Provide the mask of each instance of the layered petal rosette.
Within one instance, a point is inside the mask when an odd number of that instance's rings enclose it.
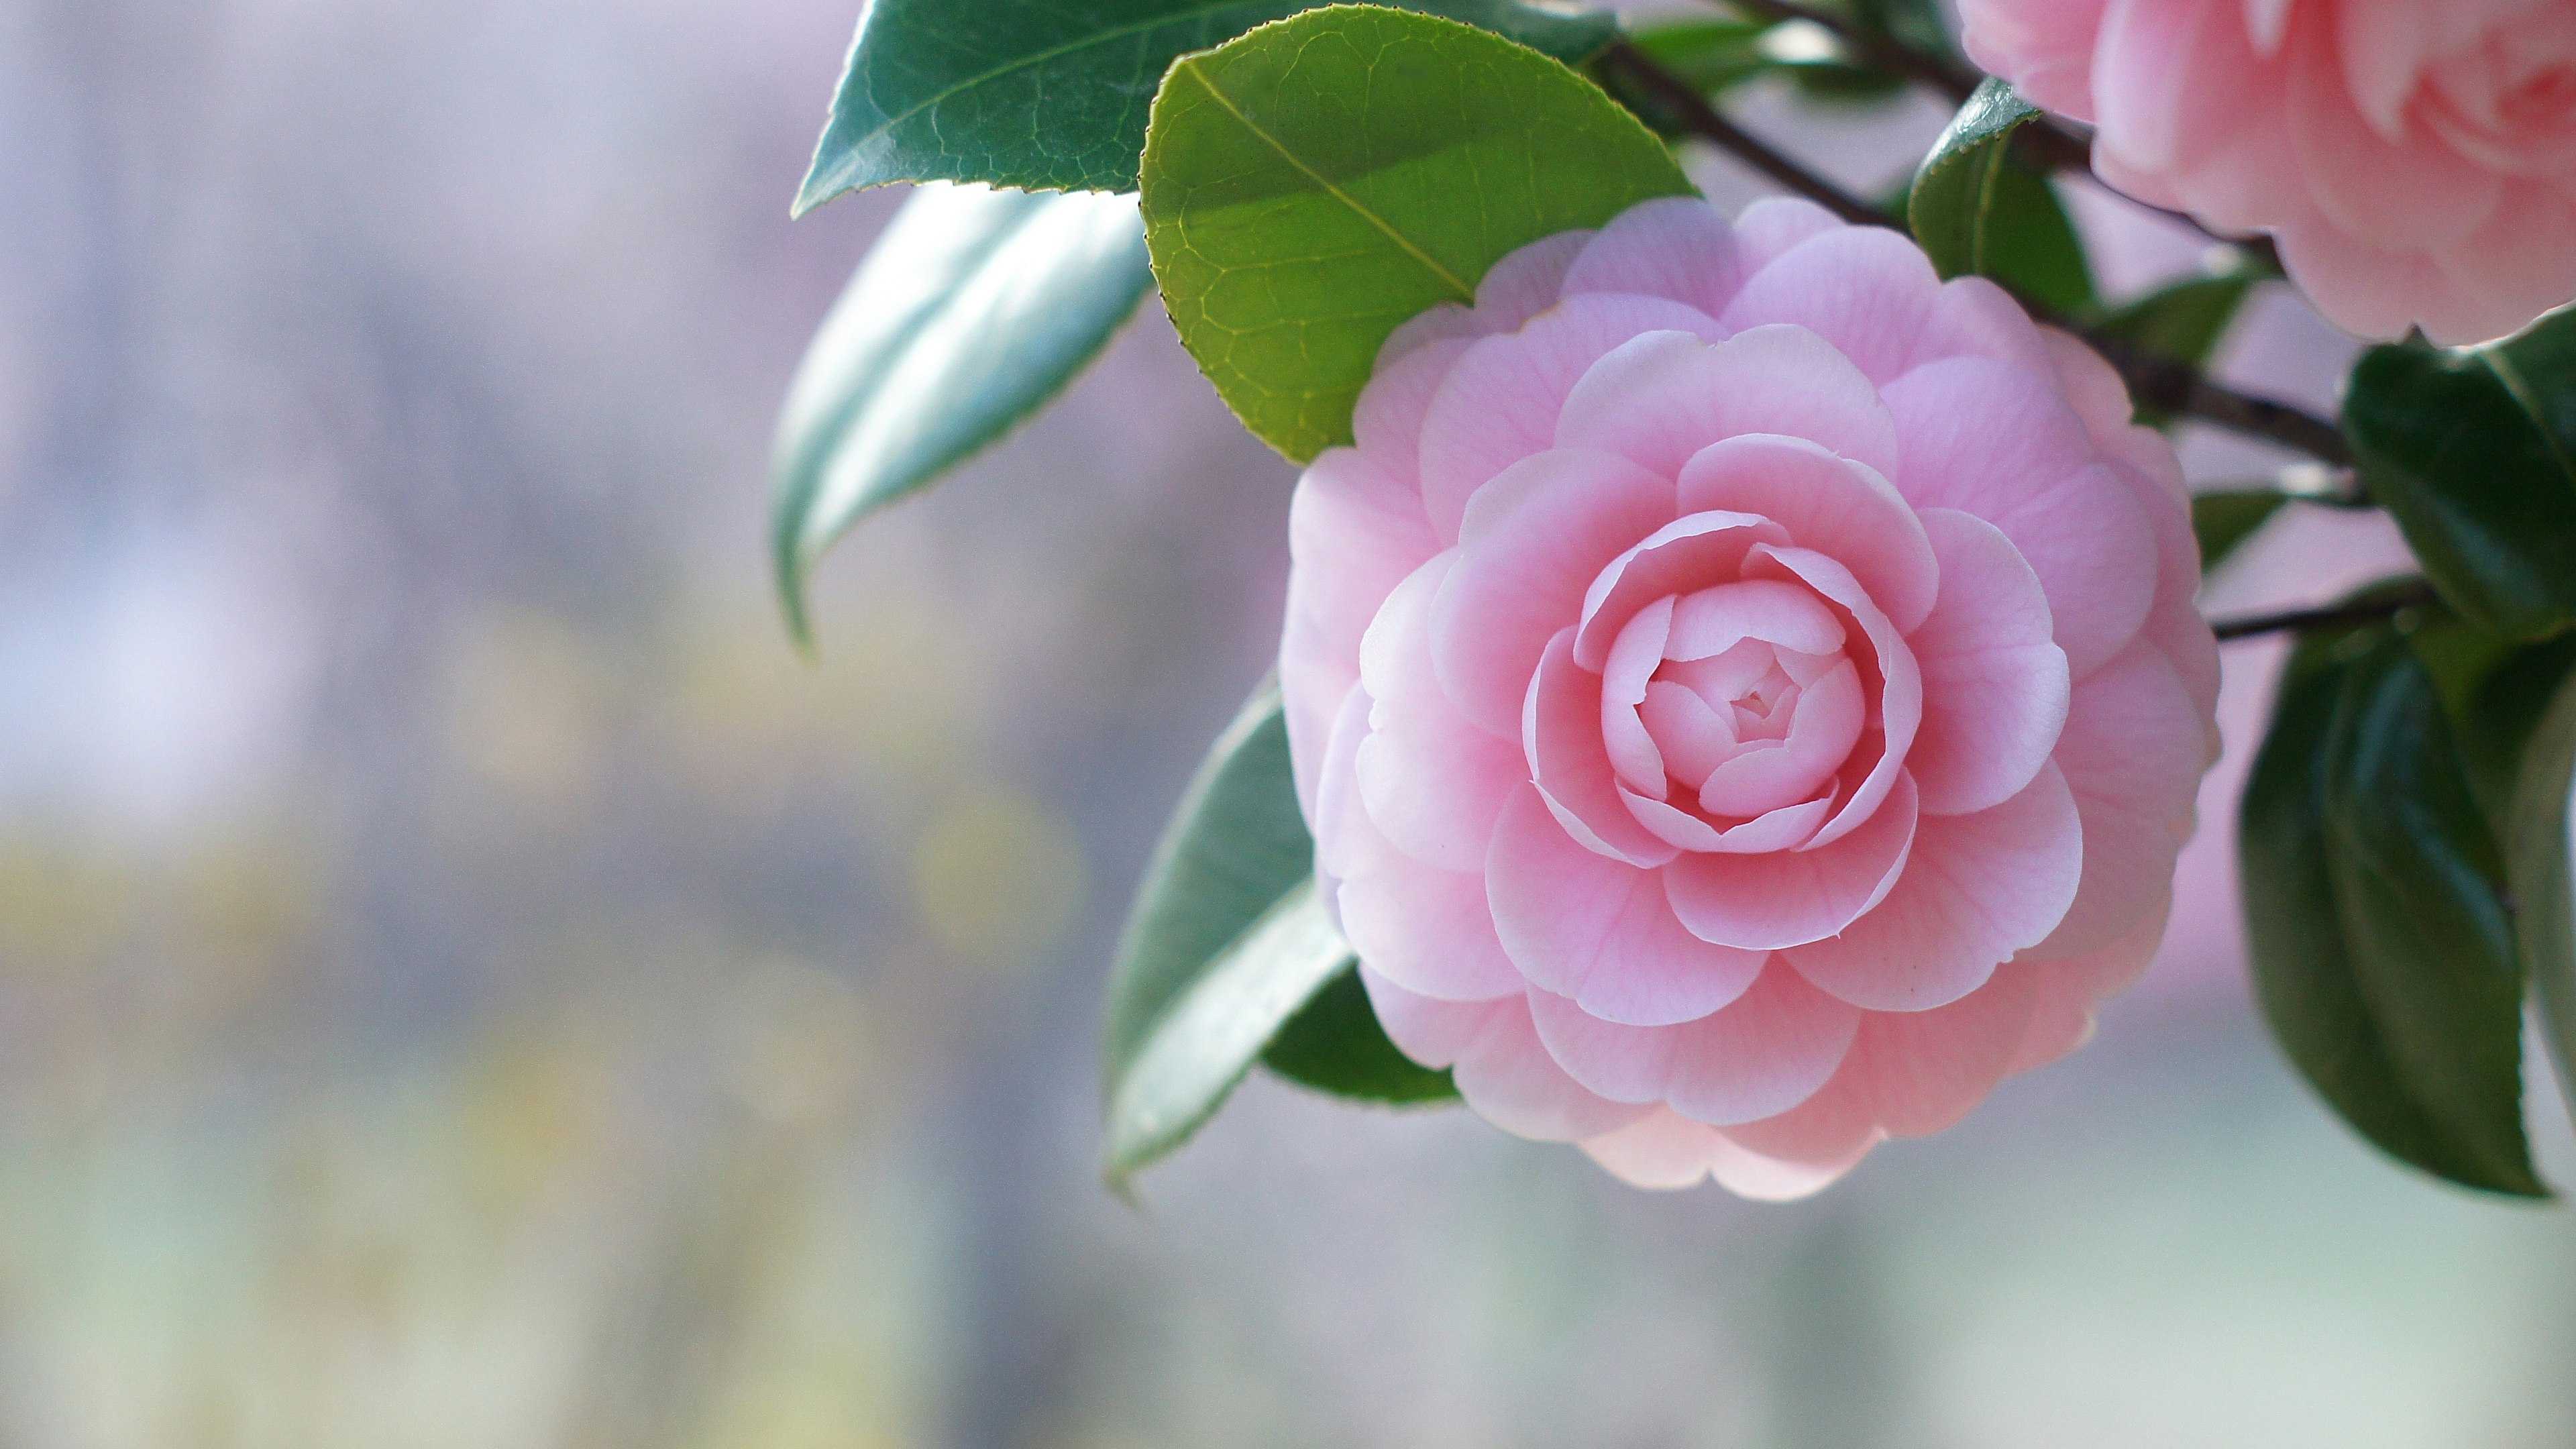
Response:
[[[2097,126],[2094,167],[2107,182],[2145,201],[2190,212],[2220,229],[2275,232],[2288,271],[2333,322],[2364,337],[2396,338],[2416,323],[2445,344],[2500,337],[2576,295],[2576,5],[2566,0],[1960,0],[1969,53],[2038,104]]]
[[[1519,250],[1492,269],[1473,304],[1433,310],[1390,339],[1354,415],[1355,444],[1318,457],[1296,490],[1282,677],[1299,796],[1317,841],[1317,869],[1392,1040],[1425,1065],[1449,1066],[1472,1108],[1528,1138],[1575,1141],[1612,1172],[1644,1186],[1683,1186],[1710,1175],[1747,1196],[1792,1197],[1829,1183],[1885,1137],[1930,1133],[1959,1119],[2005,1075],[2058,1058],[2085,1039],[2095,1003],[2133,978],[2158,942],[2198,780],[2215,753],[2216,645],[2191,605],[2199,567],[2177,464],[2104,363],[1979,279],[1941,283],[1911,242],[1790,200],[1758,203],[1731,227],[1704,202],[1670,199]]]

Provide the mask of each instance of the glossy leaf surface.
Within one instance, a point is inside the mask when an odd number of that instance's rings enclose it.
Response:
[[[1292,0],[874,0],[865,10],[822,138],[795,206],[799,214],[848,190],[893,182],[944,179],[1046,189],[1133,191],[1151,102],[1170,62],[1306,8]],[[1507,34],[1570,61],[1590,56],[1617,34],[1610,16],[1501,0],[1409,0],[1409,5]]]
[[[773,540],[779,582],[793,628],[804,636],[806,579],[823,552],[861,517],[912,494],[1022,420],[1057,392],[1103,347],[1152,282],[1133,196],[1039,194],[941,185],[919,190],[886,228],[810,344],[785,403],[772,466]]]
[[[1402,322],[1442,302],[1465,301],[1493,262],[1523,244],[1566,230],[1597,226],[1639,201],[1691,191],[1665,146],[1601,90],[1554,59],[1465,24],[1376,7],[1335,6],[1263,28],[1174,65],[1155,104],[1142,181],[1149,243],[1167,307],[1182,339],[1223,398],[1250,430],[1296,462],[1349,439],[1351,409],[1385,338]]]
[[[1394,1105],[1423,1104],[1456,1100],[1458,1095],[1448,1070],[1431,1070],[1404,1056],[1385,1035],[1354,965],[1341,971],[1280,1029],[1262,1055],[1262,1065],[1291,1081],[1339,1096]]]
[[[2012,133],[2041,115],[2003,81],[1990,79],[1968,99],[1918,170],[1906,208],[1910,227],[1943,278],[1975,274],[1992,278],[2024,297],[2064,314],[2090,305],[2095,291],[2080,241],[2049,179],[2011,155]]]

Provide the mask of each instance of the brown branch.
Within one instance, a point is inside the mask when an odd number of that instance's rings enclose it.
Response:
[[[2320,608],[2285,611],[2213,621],[2213,633],[2223,643],[2274,633],[2373,623],[2407,609],[2434,603],[2439,597],[2428,583],[2419,583],[2359,602]]]
[[[2349,463],[2351,457],[2335,424],[2285,404],[2239,393],[2210,381],[2195,369],[2090,330],[2081,324],[2023,299],[2035,319],[2081,336],[2119,370],[2137,400],[2166,413],[2192,417],[2301,451],[2333,464]],[[1636,85],[1681,128],[1715,144],[1778,183],[1852,223],[1903,229],[1899,220],[1855,196],[1740,127],[1715,110],[1697,90],[1623,39],[1603,51],[1600,64]]]

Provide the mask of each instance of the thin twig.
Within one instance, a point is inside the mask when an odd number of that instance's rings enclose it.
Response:
[[[2193,368],[2103,335],[2023,298],[2035,319],[2077,334],[2102,353],[2124,377],[2136,400],[2168,413],[2189,416],[2302,451],[2332,464],[2347,464],[2351,457],[2335,424],[2285,404],[2240,393],[2213,383]],[[1721,115],[1691,86],[1623,39],[1603,51],[1602,62],[1638,86],[1682,128],[1712,142],[1771,179],[1855,224],[1901,228],[1898,220],[1819,175]]]
[[[2420,583],[2360,602],[2321,608],[2295,610],[2213,621],[2213,631],[2220,642],[2231,642],[2273,633],[2372,623],[2407,609],[2437,602],[2438,596],[2428,583]]]

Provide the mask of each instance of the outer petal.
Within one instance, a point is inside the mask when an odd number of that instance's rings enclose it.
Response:
[[[1720,441],[1697,452],[1680,472],[1679,512],[1728,511],[1767,517],[1787,529],[1788,541],[1840,561],[1901,633],[1911,633],[1930,611],[1940,583],[1940,568],[1913,508],[1886,478],[1866,465],[1844,460],[1807,439],[1752,433]]]
[[[1794,324],[1820,336],[1873,382],[1886,383],[1904,371],[1922,329],[1929,318],[1941,284],[1927,257],[1912,241],[1885,227],[1849,227],[1805,241],[1751,276],[1719,319],[1721,325],[1737,332],[1767,324]]]
[[[2082,868],[2082,834],[2074,801],[2062,776],[2052,764],[2013,800],[1974,815],[1922,818],[1909,862],[1885,900],[1832,938],[1791,948],[1785,956],[1806,979],[1843,1000],[1876,1011],[1920,1011],[1954,1002],[1986,983],[1998,964],[2048,936],[2073,902]]]
[[[1458,557],[1454,551],[1434,557],[1398,587],[1363,638],[1361,679],[1373,702],[1370,733],[1357,749],[1354,766],[1361,797],[1374,824],[1400,849],[1424,863],[1449,871],[1481,871],[1494,823],[1506,799],[1529,778],[1525,757],[1516,739],[1481,730],[1458,712],[1433,675],[1431,620],[1433,597],[1452,573]]]
[[[1738,267],[1748,276],[1813,237],[1844,228],[1847,224],[1816,204],[1800,198],[1774,196],[1754,201],[1739,214],[1734,224]]]
[[[1506,1131],[1538,1141],[1571,1141],[1610,1133],[1646,1114],[1641,1107],[1610,1102],[1584,1089],[1563,1073],[1537,1039],[1526,1002],[1517,996],[1494,1001],[1463,1004],[1433,1000],[1408,992],[1363,963],[1360,973],[1378,1019],[1396,1045],[1417,1062],[1433,1068],[1449,1067],[1462,1096],[1478,1115]]]
[[[1903,371],[1956,357],[1980,357],[2044,374],[2048,369],[2047,351],[2040,332],[2020,305],[1998,286],[1982,277],[1964,276],[1944,284],[1906,360]]]
[[[1866,1144],[1839,1162],[1808,1164],[1763,1156],[1734,1142],[1727,1131],[1693,1121],[1667,1108],[1659,1108],[1616,1132],[1578,1143],[1595,1162],[1630,1185],[1651,1190],[1681,1190],[1712,1176],[1734,1194],[1754,1201],[1787,1202],[1810,1196],[1841,1176],[1868,1150]]]
[[[1658,874],[1604,858],[1569,838],[1533,787],[1526,787],[1503,812],[1486,871],[1488,898],[1503,946],[1530,982],[1605,1020],[1639,1026],[1665,1025],[1698,1019],[1737,1000],[1762,969],[1765,954],[1702,943],[1674,919]]]
[[[1412,489],[1356,450],[1333,449],[1320,456],[1300,481],[1292,498],[1289,523],[1291,568],[1279,671],[1300,800],[1310,821],[1315,817],[1317,775],[1334,716],[1357,678],[1359,643],[1373,617],[1397,584],[1438,551]]]
[[[2091,952],[2119,938],[2169,890],[2179,844],[2164,824],[2189,811],[2208,760],[2204,733],[2207,718],[2159,650],[2143,640],[2076,686],[2064,736],[2055,750],[2082,821],[2084,863],[2080,891],[2037,955],[2056,957]]]
[[[2154,526],[2124,482],[2097,463],[2084,421],[2044,378],[1984,360],[1960,359],[1919,368],[1885,390],[1905,442],[1906,468],[1894,481],[1918,508],[1949,507],[1982,517],[2002,530],[2032,566],[2047,593],[2060,646],[2077,678],[2107,659],[2136,635],[2154,598],[2157,561]]]
[[[1713,318],[1728,305],[1741,283],[1733,230],[1709,203],[1694,197],[1651,200],[1631,207],[1609,223],[1586,246],[1566,272],[1562,289],[1566,295],[1599,292],[1638,294],[1672,299]]]
[[[2048,760],[2066,721],[2070,688],[2066,656],[2052,641],[2052,620],[2039,580],[2007,538],[1991,524],[1956,510],[1932,509],[1922,515],[1939,561],[1940,601],[1928,620],[1907,639],[1923,674],[1923,725],[1907,758],[1929,815],[1963,814],[1987,809],[2021,792]]]
[[[2493,171],[2468,161],[2427,127],[2400,141],[2381,137],[2357,109],[2331,33],[2332,20],[2320,7],[2310,6],[2307,15],[2294,20],[2289,81],[2289,130],[2311,197],[2338,229],[2367,246],[2387,250],[2423,250],[2457,242],[2482,228],[2502,198],[2503,182]]]
[[[1460,536],[1460,559],[1434,606],[1431,649],[1440,680],[1465,716],[1505,738],[1516,734],[1535,667],[1555,633],[1579,618],[1588,586],[1607,564],[1674,519],[1673,484],[1612,453],[1551,450],[1521,460],[1480,490],[1467,509]]]
[[[1880,1126],[1892,1137],[1922,1137],[1954,1125],[1985,1098],[2010,1069],[2032,1022],[2037,992],[2033,967],[2009,964],[1998,967],[1989,982],[1963,999],[1926,1012],[1868,1012],[1844,1070],[1862,1076]]]
[[[1689,458],[1711,443],[1742,434],[1760,433],[1802,437],[1891,477],[1897,476],[1897,429],[1869,378],[1823,338],[1801,327],[1765,325],[1713,344],[1686,335],[1642,334],[1602,356],[1567,393],[1554,430],[1557,445],[1615,451],[1666,477],[1676,477]]]
[[[1595,1018],[1564,998],[1533,990],[1530,1000],[1540,1039],[1567,1074],[1611,1101],[1663,1102],[1692,1119],[1718,1125],[1774,1116],[1810,1096],[1832,1076],[1858,1028],[1860,1013],[1824,995],[1775,962],[1734,1005],[1697,1021],[1666,1027],[1622,1026]]]
[[[1456,540],[1469,496],[1513,463],[1553,446],[1560,409],[1576,384],[1600,358],[1634,338],[1666,329],[1697,338],[1724,335],[1711,318],[1663,298],[1582,293],[1531,319],[1521,330],[1479,341],[1458,360],[1431,401],[1422,426],[1421,483],[1426,512],[1443,543]]]
[[[2019,961],[2004,969],[2030,970],[2036,981],[2032,1021],[2010,1070],[2015,1074],[2061,1059],[2088,1041],[2094,1028],[2094,1005],[2130,985],[2147,968],[2165,934],[2171,904],[2170,894],[2118,940],[2092,953],[2063,960]]]
[[[1684,855],[1665,868],[1665,887],[1677,917],[1692,934],[1704,940],[1755,950],[1799,946],[1835,935],[1884,899],[1903,873],[1916,828],[1919,803],[1910,776],[1900,774],[1886,802],[1857,829],[1825,846],[1759,855]]]

